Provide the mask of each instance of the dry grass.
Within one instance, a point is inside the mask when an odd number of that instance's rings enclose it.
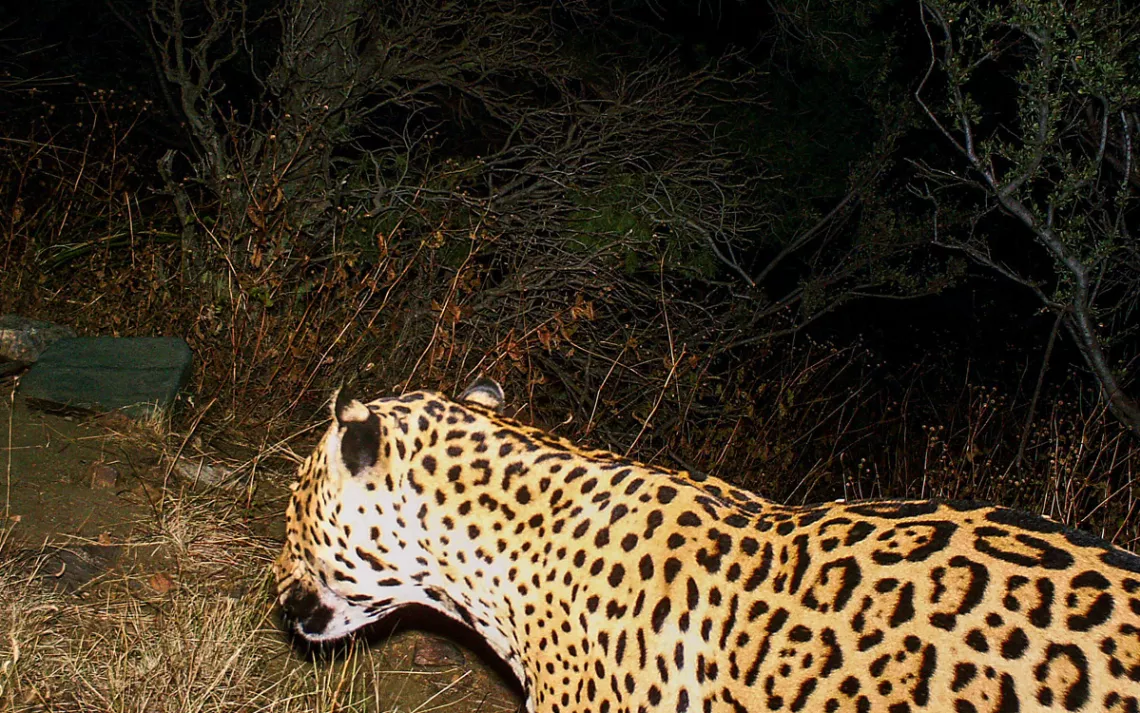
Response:
[[[1028,426],[1023,447],[1009,436],[1024,428],[1022,412],[995,388],[970,388],[970,403],[962,418],[926,428],[921,493],[926,496],[982,500],[1017,507],[1093,532],[1125,548],[1134,549],[1140,538],[1140,517],[1136,517],[1137,500],[1140,496],[1140,452],[1134,438],[1116,422],[1090,391],[1080,392],[1075,400],[1057,399],[1048,404],[1043,415]]]
[[[307,660],[292,649],[276,621],[267,567],[275,548],[264,540],[250,537],[235,518],[227,517],[222,503],[198,496],[165,499],[162,516],[128,545],[135,554],[132,564],[88,591],[86,598],[54,592],[33,571],[14,578],[11,568],[0,569],[0,709],[16,711],[102,711],[150,713],[369,711],[456,710],[510,711],[512,707],[455,684],[471,677],[471,670],[417,671],[404,660],[391,661],[390,647],[357,642],[334,655]]]
[[[7,644],[3,651],[3,702],[11,710],[92,711],[196,711],[305,710],[317,693],[298,666],[281,665],[289,660],[288,649],[272,619],[265,575],[268,549],[252,538],[235,535],[234,524],[207,515],[207,504],[170,499],[162,521],[130,545],[135,563],[90,591],[84,599],[51,590],[34,571],[19,578],[0,576],[0,631]],[[157,562],[178,562],[178,574],[149,574]],[[197,576],[213,570],[215,577]]]
[[[1076,377],[1055,386],[1038,410],[1037,418],[1027,426],[1024,398],[1013,398],[1006,389],[967,383],[947,384],[936,368],[916,371],[906,383],[890,378],[864,351],[801,340],[798,346],[754,354],[750,367],[719,383],[707,384],[722,395],[713,406],[701,406],[694,395],[669,426],[643,438],[639,458],[705,471],[785,503],[809,503],[835,499],[932,498],[986,501],[1030,511],[1095,533],[1128,549],[1140,540],[1140,443],[1101,406],[1095,392]]]

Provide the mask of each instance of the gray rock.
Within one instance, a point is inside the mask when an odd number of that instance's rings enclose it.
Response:
[[[79,594],[84,586],[108,572],[120,558],[121,552],[117,546],[90,544],[65,547],[45,547],[38,550],[26,550],[18,552],[13,562],[8,563],[8,569],[39,580],[58,591],[73,594]]]
[[[203,458],[178,456],[173,464],[173,471],[182,480],[194,486],[202,486],[227,488],[237,484],[235,475],[232,470],[221,465],[211,465]]]
[[[21,362],[28,364],[34,363],[49,345],[63,338],[73,338],[77,336],[72,328],[47,322],[10,314],[0,316],[0,361]]]
[[[178,392],[186,383],[190,374],[192,355],[188,344],[180,338],[154,337],[119,338],[107,337],[82,337],[60,340],[51,345],[20,381],[19,392],[27,399],[65,407],[99,411],[119,409],[136,418],[148,417],[158,411],[169,411]]]

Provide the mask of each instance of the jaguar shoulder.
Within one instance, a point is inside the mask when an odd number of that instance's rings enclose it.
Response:
[[[495,414],[503,392],[492,382],[478,382],[458,401],[421,391],[365,403],[336,397],[331,427],[302,468],[287,512],[287,541],[275,567],[282,609],[294,632],[313,641],[335,640],[407,603],[421,603],[454,617],[483,635],[525,685],[528,709],[545,713],[644,711],[980,711],[1140,711],[1140,558],[1091,536],[1024,513],[998,507],[935,501],[879,501],[796,507],[780,505],[718,481],[643,465],[607,452],[590,450]]]

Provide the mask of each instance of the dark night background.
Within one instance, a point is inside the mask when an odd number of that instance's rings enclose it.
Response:
[[[328,392],[342,382],[368,394],[421,386],[455,391],[479,371],[499,378],[525,419],[553,425],[575,416],[561,432],[663,464],[704,470],[793,501],[876,495],[978,498],[1016,504],[1093,528],[1128,545],[1138,534],[1130,507],[1140,410],[1136,403],[1137,160],[1140,54],[1135,11],[1092,12],[1090,2],[996,4],[982,12],[938,2],[403,2],[75,2],[23,3],[10,9],[0,34],[4,311],[70,323],[86,333],[178,334],[195,346],[200,403],[219,395],[228,420],[251,432],[275,433],[317,418]],[[1016,28],[1029,25],[1051,40],[1049,51]],[[966,126],[976,143],[976,161],[963,153]]]

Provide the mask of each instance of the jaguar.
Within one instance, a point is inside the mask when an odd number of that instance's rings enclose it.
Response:
[[[504,395],[497,383],[480,379],[456,401],[427,390],[363,403],[341,392],[332,399],[332,425],[302,466],[287,511],[287,539],[274,567],[283,619],[294,635],[316,643],[337,640],[409,603],[428,606],[476,630],[519,678],[529,713],[738,712],[749,711],[884,712],[1140,711],[1140,558],[1084,532],[1016,510],[968,502],[879,500],[795,506],[769,501],[720,480],[645,464],[605,451],[585,448],[498,414]]]

